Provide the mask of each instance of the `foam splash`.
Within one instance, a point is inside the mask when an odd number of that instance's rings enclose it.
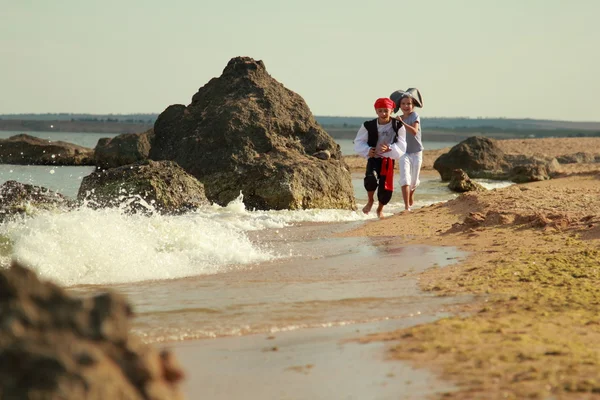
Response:
[[[0,225],[0,236],[11,245],[4,245],[4,258],[11,258],[32,268],[42,277],[66,286],[129,283],[150,280],[173,279],[205,274],[214,274],[249,264],[258,263],[289,255],[279,255],[266,244],[254,243],[246,236],[248,231],[283,228],[300,221],[325,222],[362,220],[368,218],[361,213],[339,210],[269,211],[249,211],[245,209],[241,196],[225,207],[209,206],[184,215],[170,216],[153,213],[149,215],[129,214],[118,208],[94,209],[84,206],[72,211],[63,213],[42,212],[32,217]]]

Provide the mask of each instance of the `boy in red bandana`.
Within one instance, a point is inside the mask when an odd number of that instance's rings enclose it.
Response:
[[[380,98],[375,101],[374,107],[378,118],[364,122],[360,128],[354,141],[354,148],[357,154],[367,159],[367,163],[364,181],[364,186],[367,191],[368,199],[363,211],[366,215],[370,212],[374,202],[374,196],[376,189],[378,198],[377,216],[383,219],[383,208],[391,200],[393,189],[394,160],[399,160],[406,149],[406,131],[401,122],[391,117],[396,105],[390,98]]]

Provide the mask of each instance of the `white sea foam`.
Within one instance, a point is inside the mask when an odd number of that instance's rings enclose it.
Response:
[[[282,228],[301,221],[321,222],[354,221],[369,218],[362,213],[340,210],[264,211],[249,211],[245,209],[241,197],[224,207],[211,206],[181,216],[167,216],[156,214],[148,216],[127,214],[121,210],[112,208],[95,210],[85,207],[66,213],[44,213],[20,221],[0,224],[0,235],[8,239],[12,246],[10,257],[31,267],[43,277],[64,285],[129,283],[138,281],[170,279],[205,274],[212,274],[249,264],[263,262],[279,257],[269,246],[251,242],[246,235],[247,231]]]
[[[497,189],[507,187],[513,185],[514,185],[514,183],[509,181],[502,181],[486,179],[474,179],[474,181],[480,184],[485,188],[489,190]]]

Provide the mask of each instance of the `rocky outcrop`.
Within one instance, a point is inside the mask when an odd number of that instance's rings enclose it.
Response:
[[[557,157],[557,161],[561,164],[589,163],[600,162],[600,154],[597,154],[582,152],[572,154],[567,154]]]
[[[515,155],[506,155],[505,158],[510,168],[508,172],[508,179],[516,183],[522,183],[547,180],[556,175],[559,167],[558,161],[553,157]]]
[[[302,97],[288,89],[269,75],[263,63],[247,57],[237,57],[230,61],[219,78],[213,78],[194,95],[190,105],[172,105],[159,115],[154,127],[155,136],[149,153],[152,160],[173,160],[203,183],[209,200],[224,206],[242,193],[247,208],[266,209],[292,209],[325,208],[356,209],[350,172],[342,158],[339,146],[317,123]]]
[[[64,211],[73,207],[76,203],[61,194],[42,187],[24,184],[14,181],[7,181],[0,186],[0,223],[1,223],[12,217],[33,214],[40,210],[53,210]]]
[[[457,169],[453,171],[452,177],[448,185],[449,189],[453,191],[461,193],[473,191],[478,192],[487,191],[484,187],[478,183],[471,180],[467,174],[461,169]]]
[[[30,165],[94,165],[93,149],[61,141],[50,141],[25,134],[12,136],[7,139],[0,139],[0,163],[7,164]]]
[[[148,159],[151,145],[150,144],[154,134],[152,129],[141,133],[124,134],[111,138],[103,138],[99,140],[94,150],[94,160],[96,167],[104,169],[113,168],[138,162]]]
[[[56,285],[40,281],[33,272],[21,266],[15,264],[8,270],[0,269],[0,399],[58,399],[69,400],[92,399],[137,400],[172,400],[184,398],[178,386],[183,377],[183,372],[170,352],[156,350],[129,333],[130,321],[133,315],[131,307],[125,299],[118,294],[109,292],[86,298],[74,298]]]
[[[518,155],[507,155],[496,145],[496,140],[479,136],[475,136],[467,139],[452,147],[448,153],[444,153],[436,159],[433,166],[440,174],[442,181],[448,181],[452,178],[453,170],[462,169],[471,178],[482,178],[512,181],[518,183],[545,180],[556,175],[558,164],[554,157],[545,157]]]
[[[187,173],[174,162],[166,161],[158,162],[147,160],[143,162],[91,173],[83,179],[78,193],[78,199],[85,202],[92,207],[122,207],[128,211],[135,212],[151,212],[155,210],[161,213],[170,214],[179,214],[209,203],[206,198],[203,185],[195,178]]]

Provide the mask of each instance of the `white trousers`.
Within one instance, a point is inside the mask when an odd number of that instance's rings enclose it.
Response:
[[[416,188],[420,183],[419,175],[422,164],[422,152],[415,153],[404,153],[401,157],[399,162],[400,176],[400,186],[409,185],[411,191],[416,189]]]

